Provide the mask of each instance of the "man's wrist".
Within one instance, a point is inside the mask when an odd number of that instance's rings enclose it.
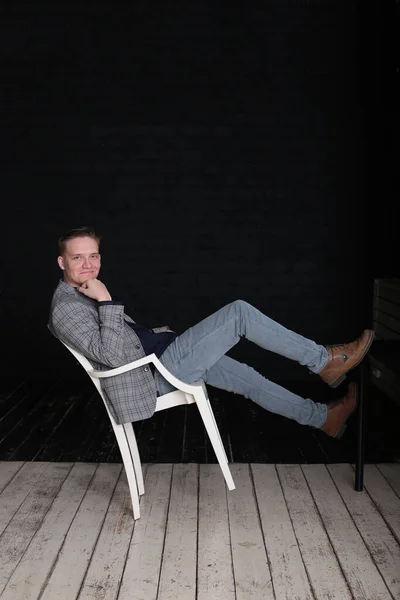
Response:
[[[105,302],[112,301],[112,299],[110,295],[106,295],[108,296],[102,296],[98,298],[97,297],[97,302]]]
[[[102,301],[98,302],[98,305],[103,306],[112,305],[116,306],[123,305],[123,303],[119,301],[113,300],[109,300],[111,301]]]

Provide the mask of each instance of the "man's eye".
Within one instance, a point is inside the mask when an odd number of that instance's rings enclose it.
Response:
[[[74,258],[73,256],[73,260],[80,260],[80,257],[79,256],[75,256]]]
[[[94,259],[98,259],[99,257],[99,255],[95,254],[90,258]]]

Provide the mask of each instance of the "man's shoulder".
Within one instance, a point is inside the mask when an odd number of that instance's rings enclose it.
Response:
[[[75,295],[75,289],[71,286],[67,284],[61,279],[60,279],[53,293],[53,298],[55,298],[62,297],[64,294],[68,296],[69,295]]]

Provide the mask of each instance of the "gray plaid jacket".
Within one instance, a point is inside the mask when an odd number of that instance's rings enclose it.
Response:
[[[145,353],[137,335],[125,321],[135,322],[125,314],[123,305],[102,305],[78,292],[74,287],[60,281],[53,295],[50,312],[49,327],[54,336],[81,353],[89,360],[95,370],[105,370],[119,366],[144,357]],[[155,382],[150,367],[148,365],[111,378],[101,379],[101,385],[110,411],[118,424],[146,419],[152,416],[155,410],[157,396]],[[166,326],[153,329],[156,333],[167,330]]]

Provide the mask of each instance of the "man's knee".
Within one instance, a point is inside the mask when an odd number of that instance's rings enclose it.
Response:
[[[233,302],[234,307],[240,311],[248,309],[250,306],[250,304],[244,300],[238,299]]]

